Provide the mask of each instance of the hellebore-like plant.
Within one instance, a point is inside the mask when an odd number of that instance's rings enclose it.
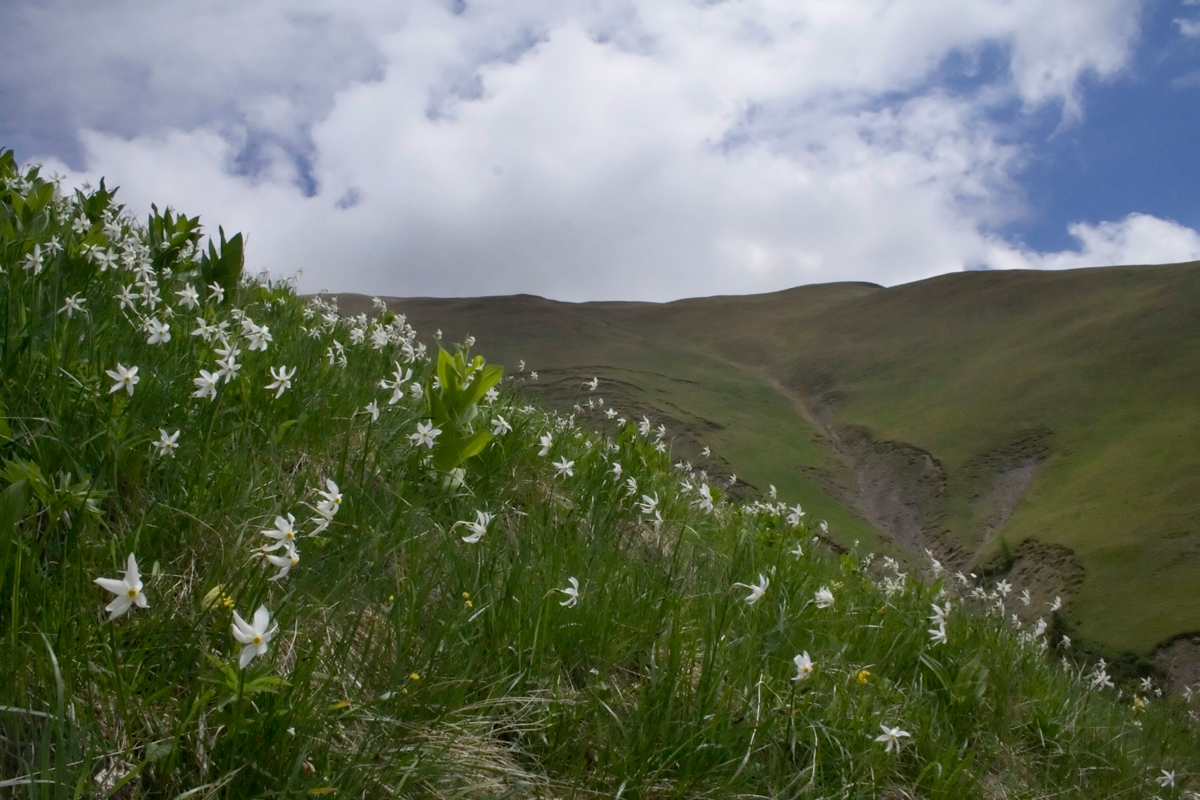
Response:
[[[502,379],[504,369],[497,365],[486,365],[482,355],[468,361],[468,354],[461,348],[453,356],[439,346],[439,352],[435,380],[431,377],[425,388],[428,415],[442,432],[432,449],[433,464],[439,471],[448,472],[482,451],[494,434],[485,425],[474,431],[474,422],[478,414],[478,404],[488,391]]]

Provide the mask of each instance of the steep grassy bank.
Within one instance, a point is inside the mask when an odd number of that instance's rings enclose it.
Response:
[[[835,533],[844,545],[878,535],[921,553],[928,546],[964,569],[1010,555],[1055,552],[1050,571],[1030,557],[1013,565],[1018,574],[1040,571],[1039,598],[1065,597],[1072,632],[1110,653],[1149,653],[1158,643],[1200,628],[1200,408],[1191,400],[1200,393],[1199,264],[1054,272],[962,273],[889,289],[863,284],[814,285],[768,295],[693,299],[666,304],[604,303],[564,304],[532,297],[392,300],[419,326],[440,326],[454,337],[471,333],[505,365],[523,357],[541,379],[526,388],[568,407],[573,400],[553,387],[598,375],[604,388],[682,422],[679,443],[694,458],[701,438],[724,460],[713,467],[750,482],[760,494],[771,482],[831,518],[842,507]]]
[[[144,225],[124,214],[104,188],[65,196],[0,153],[0,280],[5,284],[0,489],[0,788],[17,797],[901,797],[1182,796],[1195,783],[1200,749],[1191,696],[1159,700],[1153,683],[1113,685],[1103,665],[1059,663],[1056,614],[1041,607],[1017,628],[1008,615],[1027,612],[1016,585],[963,582],[926,561],[925,581],[866,551],[830,558],[813,540],[820,523],[788,502],[737,504],[698,472],[679,466],[658,421],[616,416],[607,435],[588,434],[572,418],[526,405],[465,342],[445,350],[385,308],[372,318],[339,315],[330,299],[300,300],[289,287],[241,277],[240,236],[203,247],[198,220],[157,212]],[[580,403],[599,397],[580,385]]]

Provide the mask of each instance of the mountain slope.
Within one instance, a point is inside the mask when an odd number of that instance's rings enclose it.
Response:
[[[766,295],[691,299],[667,304],[621,303],[565,304],[533,297],[390,300],[422,331],[441,327],[449,339],[473,333],[485,350],[511,367],[521,358],[542,374],[527,389],[566,407],[589,396],[580,381],[600,376],[599,396],[623,412],[667,424],[676,454],[700,462],[700,446],[713,447],[713,472],[730,471],[762,493],[773,482],[784,497],[801,502],[813,517],[828,519],[835,538],[874,547],[897,541],[917,550],[930,547],[959,568],[1010,563],[1019,574],[1039,575],[1043,603],[1058,593],[1066,599],[1076,633],[1106,650],[1145,652],[1200,625],[1200,467],[1199,350],[1200,264],[1045,272],[960,273],[888,289],[858,282],[804,287]],[[342,309],[354,309],[354,298],[342,296]]]

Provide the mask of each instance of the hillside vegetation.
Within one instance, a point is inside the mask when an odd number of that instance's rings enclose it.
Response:
[[[19,798],[505,797],[1178,798],[1199,787],[1200,747],[1192,692],[1165,698],[1153,680],[1115,679],[1103,662],[1080,664],[1062,656],[1061,618],[1008,581],[972,580],[926,559],[918,572],[861,546],[838,557],[819,538],[836,533],[785,491],[776,499],[742,503],[677,458],[662,420],[614,414],[607,433],[590,433],[570,417],[530,405],[465,341],[432,339],[379,302],[371,315],[341,315],[331,298],[299,299],[288,285],[244,277],[241,235],[204,242],[199,220],[156,208],[144,224],[124,213],[104,184],[65,195],[0,151],[0,276],[4,293],[0,443],[0,789]],[[582,405],[600,400],[594,384],[572,387]]]
[[[929,547],[946,562],[967,569],[1001,569],[1032,585],[1040,600],[1062,595],[1071,632],[1109,654],[1147,654],[1164,642],[1200,629],[1200,404],[1200,317],[1200,263],[1048,272],[958,273],[889,289],[867,284],[828,284],[757,296],[701,298],[664,304],[620,303],[566,304],[527,296],[447,300],[419,298],[390,300],[420,327],[440,326],[451,337],[473,334],[491,355],[511,367],[520,358],[541,375],[525,389],[565,410],[578,400],[571,392],[580,378],[599,376],[603,392],[626,405],[673,419],[679,451],[711,469],[749,483],[760,497],[771,482],[833,522],[839,542],[898,543],[919,554]],[[699,457],[703,444],[712,446],[713,459]]]

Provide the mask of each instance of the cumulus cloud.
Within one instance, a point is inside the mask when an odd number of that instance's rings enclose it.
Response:
[[[848,279],[893,284],[974,266],[1062,266],[1114,254],[1188,251],[1190,229],[1140,214],[1119,222],[1071,228],[1083,247],[1078,254],[1032,254],[987,233],[1022,213],[1013,179],[1025,152],[994,110],[1058,103],[1067,119],[1081,114],[1080,77],[1112,77],[1126,64],[1137,28],[1136,0],[969,2],[850,0],[631,3],[507,2],[323,3],[193,3],[186,20],[213,29],[193,41],[166,12],[135,17],[133,2],[70,22],[58,45],[49,39],[68,6],[0,12],[0,30],[15,20],[49,55],[23,44],[31,63],[20,76],[0,77],[0,101],[16,94],[47,144],[27,151],[75,181],[107,175],[134,209],[164,202],[249,234],[248,262],[285,276],[303,268],[302,288],[394,294],[475,295],[526,291],[569,300],[606,298],[661,299],[721,292],[767,291],[801,283]],[[952,91],[941,78],[951,59],[969,71],[985,52],[1003,53],[1008,70]],[[55,48],[80,38],[89,18],[109,40],[55,64]],[[34,99],[38,69],[79,82]],[[1174,244],[1152,252],[1147,243],[1168,231]]]
[[[1147,265],[1200,260],[1200,233],[1175,222],[1140,213],[1132,213],[1122,220],[1103,222],[1097,225],[1077,223],[1068,227],[1069,233],[1079,242],[1080,250],[1041,254],[1026,254],[1028,265],[1035,268],[1054,269],[1118,265]]]

